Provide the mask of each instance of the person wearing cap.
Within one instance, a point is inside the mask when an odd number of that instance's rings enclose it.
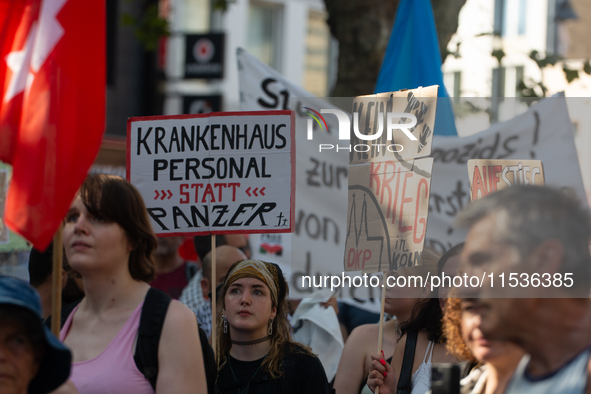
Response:
[[[282,393],[329,393],[330,389],[325,372],[319,359],[307,348],[291,340],[288,318],[288,307],[286,297],[289,290],[281,269],[275,264],[251,259],[237,262],[228,271],[222,287],[222,315],[217,324],[217,339],[218,371],[217,388],[219,393],[233,394]]]
[[[48,328],[42,324],[41,305],[39,295],[23,281],[12,277],[0,276],[0,394],[43,394],[48,393],[56,389],[66,382],[70,373],[72,356],[70,350],[58,341]]]
[[[63,233],[64,246],[69,265],[82,276],[86,296],[69,314],[61,329],[60,338],[73,351],[72,381],[81,394],[124,393],[143,394],[168,392],[181,393],[203,393],[207,391],[202,351],[195,314],[180,302],[172,299],[167,310],[158,344],[156,378],[154,384],[153,367],[140,370],[136,360],[139,329],[143,306],[150,289],[149,283],[154,277],[154,263],[152,253],[157,244],[142,197],[132,184],[120,177],[94,174],[87,177],[73,201],[66,215]]]

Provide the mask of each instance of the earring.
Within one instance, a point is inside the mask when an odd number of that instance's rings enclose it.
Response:
[[[273,322],[273,318],[271,318],[269,324],[268,335],[272,335],[273,330],[272,326]]]
[[[223,333],[227,333],[228,329],[227,328],[227,319],[225,315],[222,315],[223,323]]]

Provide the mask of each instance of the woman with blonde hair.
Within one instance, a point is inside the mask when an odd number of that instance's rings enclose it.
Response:
[[[217,388],[219,393],[237,394],[278,393],[329,393],[330,390],[323,367],[318,358],[307,348],[291,340],[290,327],[287,319],[288,309],[286,297],[289,290],[280,268],[276,264],[255,260],[243,260],[234,264],[227,274],[222,287],[222,316],[217,326],[218,334],[217,339],[218,371]]]

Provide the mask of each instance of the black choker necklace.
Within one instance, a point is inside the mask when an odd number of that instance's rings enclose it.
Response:
[[[257,344],[262,343],[271,339],[271,337],[270,335],[259,339],[246,341],[238,341],[232,340],[231,343],[235,345],[242,346],[246,346],[253,345]]]

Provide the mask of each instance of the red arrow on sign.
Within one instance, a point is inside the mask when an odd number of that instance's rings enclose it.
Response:
[[[245,190],[246,194],[250,197],[251,196],[250,189],[251,191],[251,187],[249,187],[249,188]]]
[[[264,187],[260,189],[259,192],[262,196],[265,196],[264,189],[265,191],[265,187]]]
[[[257,192],[258,188],[256,188],[253,190],[253,194],[258,197],[258,196]]]
[[[156,196],[155,195],[154,200],[158,199],[159,195],[158,190],[155,190]]]
[[[168,199],[170,199],[173,195],[173,194],[169,189],[168,192],[169,194]]]
[[[160,199],[163,200],[166,198],[166,192],[165,190],[161,190],[161,192],[162,194]]]

